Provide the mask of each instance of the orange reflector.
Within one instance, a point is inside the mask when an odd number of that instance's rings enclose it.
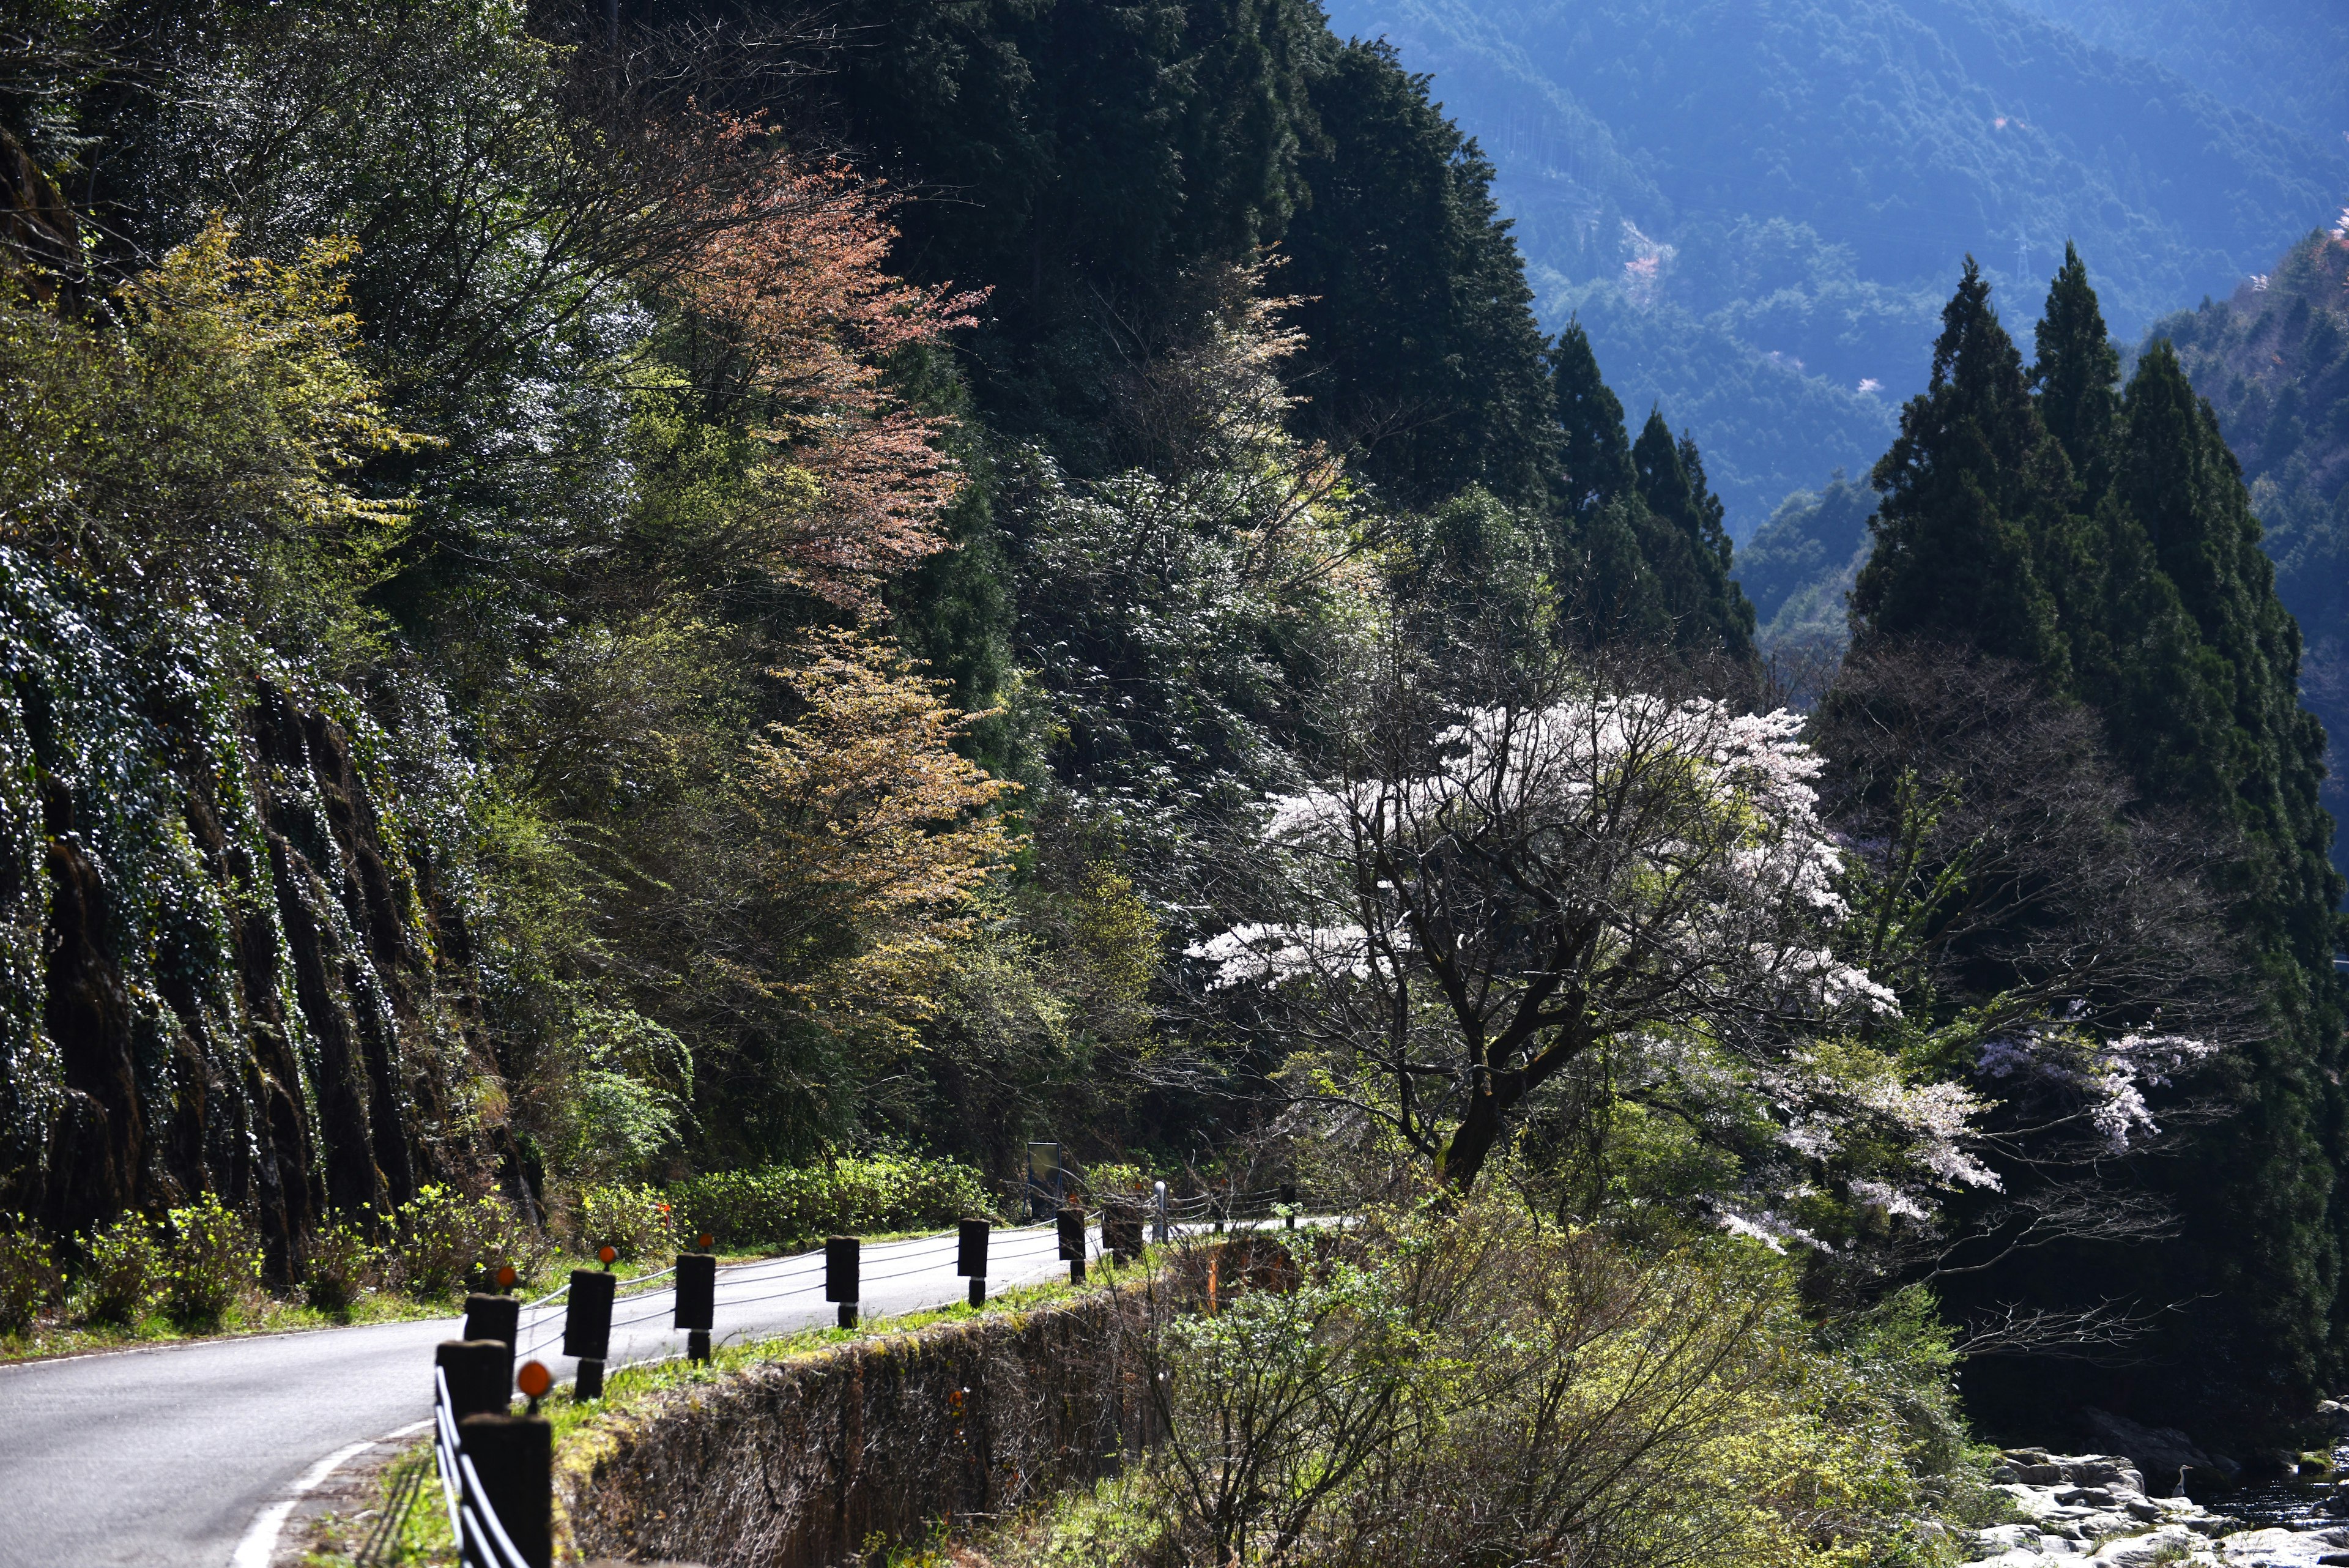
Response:
[[[533,1360],[524,1364],[518,1372],[516,1379],[518,1387],[526,1397],[535,1400],[544,1396],[552,1385],[552,1377],[548,1368],[539,1361]]]
[[[707,1251],[710,1249],[713,1243],[713,1237],[706,1233],[698,1236],[698,1244],[702,1250]]]
[[[502,1289],[512,1289],[519,1278],[516,1269],[511,1264],[501,1266],[497,1273],[497,1282]]]
[[[616,1261],[616,1249],[608,1244],[600,1248],[597,1254],[598,1261],[607,1265]]]

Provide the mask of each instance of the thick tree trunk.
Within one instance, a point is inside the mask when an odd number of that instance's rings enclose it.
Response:
[[[1442,1147],[1437,1158],[1437,1174],[1440,1181],[1455,1195],[1465,1196],[1472,1189],[1483,1167],[1505,1130],[1506,1114],[1514,1106],[1517,1096],[1504,1097],[1489,1087],[1473,1097],[1468,1114]]]

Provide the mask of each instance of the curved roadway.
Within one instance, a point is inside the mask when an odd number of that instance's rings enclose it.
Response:
[[[425,1426],[434,1346],[460,1331],[460,1319],[444,1319],[197,1342],[0,1366],[0,1484],[12,1524],[0,1533],[0,1568],[75,1568],[86,1564],[200,1568],[264,1564],[292,1497],[319,1484],[337,1462]],[[821,1251],[729,1266],[719,1271],[715,1337],[720,1344],[768,1337],[833,1322],[836,1309],[823,1301]],[[968,1283],[954,1274],[956,1239],[952,1234],[868,1246],[862,1256],[863,1314],[879,1318],[962,1301]],[[664,1279],[616,1303],[611,1364],[681,1355],[685,1335],[670,1327],[674,1295]],[[989,1292],[1046,1279],[1061,1269],[1054,1231],[1048,1226],[993,1232]],[[563,1308],[555,1302],[523,1311],[516,1360],[544,1360],[560,1382],[572,1376],[576,1363],[558,1355]]]

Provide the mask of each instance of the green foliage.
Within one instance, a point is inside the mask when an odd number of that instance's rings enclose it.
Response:
[[[145,1217],[130,1212],[86,1240],[80,1295],[83,1312],[97,1322],[124,1324],[136,1324],[158,1304],[166,1272],[166,1252],[157,1242],[152,1225]]]
[[[1126,1162],[1102,1162],[1086,1167],[1083,1175],[1086,1192],[1097,1201],[1112,1197],[1128,1197],[1151,1190],[1151,1183],[1140,1166]]]
[[[168,1236],[160,1283],[162,1307],[174,1320],[190,1325],[211,1323],[259,1286],[263,1255],[258,1238],[244,1219],[223,1204],[217,1194],[206,1194],[194,1204],[171,1209],[165,1222]]]
[[[0,436],[0,500],[11,513],[10,541],[91,572],[148,577],[141,597],[205,600],[285,647],[317,646],[344,656],[363,651],[374,631],[357,596],[377,579],[405,524],[406,506],[362,496],[343,472],[372,453],[416,445],[385,418],[376,383],[355,360],[357,329],[342,276],[355,251],[347,241],[316,238],[292,266],[232,253],[236,231],[217,221],[119,294],[125,330],[102,336],[30,303],[13,275],[0,279],[0,385],[25,414]]]
[[[1301,167],[1312,198],[1289,226],[1276,286],[1302,297],[1295,317],[1308,341],[1302,362],[1313,393],[1302,414],[1306,430],[1338,447],[1361,446],[1361,470],[1404,505],[1426,506],[1475,483],[1511,503],[1537,501],[1546,487],[1551,404],[1522,262],[1489,191],[1493,170],[1484,154],[1431,99],[1428,78],[1406,73],[1391,44],[1357,40],[1335,51],[1312,89],[1325,147]]]
[[[587,1006],[578,1012],[568,1053],[545,1065],[555,1096],[541,1124],[558,1168],[575,1180],[587,1183],[642,1175],[678,1147],[693,1088],[693,1064],[688,1046],[672,1031],[630,1010]]]
[[[1872,545],[1868,524],[1878,502],[1866,483],[1850,481],[1838,470],[1823,492],[1793,492],[1737,555],[1737,579],[1762,623],[1756,638],[1764,647],[1810,640],[1842,641],[1848,633],[1846,598]]]
[[[648,1186],[605,1185],[585,1188],[575,1198],[569,1219],[570,1248],[578,1256],[594,1259],[606,1244],[614,1248],[620,1261],[631,1262],[667,1256],[679,1248],[683,1236],[673,1216],[672,1203],[657,1190]]]
[[[992,1214],[996,1205],[976,1172],[958,1163],[889,1155],[836,1160],[822,1167],[710,1173],[674,1184],[667,1192],[685,1233],[711,1233],[722,1246],[787,1245],[833,1233],[918,1229],[947,1225],[964,1216]]]
[[[546,1243],[503,1199],[492,1195],[468,1198],[460,1190],[440,1184],[428,1184],[408,1203],[399,1207],[394,1220],[395,1234],[387,1250],[386,1262],[398,1288],[419,1300],[443,1298],[509,1263],[526,1278],[533,1274],[546,1254]]]
[[[51,1249],[21,1214],[10,1228],[0,1235],[0,1333],[22,1334],[29,1331],[40,1312],[51,1302],[58,1283]]]
[[[308,1304],[326,1313],[348,1310],[376,1276],[382,1261],[381,1251],[354,1225],[343,1223],[321,1227],[310,1242],[302,1284]]]
[[[942,9],[916,0],[872,0],[856,18],[892,47],[842,56],[832,89],[847,140],[875,150],[876,171],[906,188],[957,189],[964,200],[918,204],[905,212],[906,259],[924,278],[981,283],[997,290],[988,323],[972,340],[973,392],[990,425],[1016,438],[1048,441],[1074,472],[1093,474],[1109,462],[1102,391],[1127,362],[1117,323],[1157,325],[1193,275],[1250,258],[1305,200],[1299,160],[1320,140],[1308,87],[1330,43],[1315,9],[1301,0],[1123,0],[1102,6],[1037,6],[1000,0]]]
[[[1169,1317],[1149,1350],[1171,1428],[1168,1442],[1146,1462],[1150,1487],[1129,1497],[1191,1552],[1215,1561],[1273,1564],[1380,1561],[1436,1564],[1490,1552],[1511,1562],[1550,1562],[1553,1542],[1573,1539],[1578,1561],[1702,1560],[1820,1564],[1932,1559],[1915,1516],[1928,1499],[1961,1485],[1969,1464],[1953,1416],[1948,1351],[1925,1308],[1891,1308],[1850,1344],[1822,1343],[1803,1318],[1786,1271],[1737,1244],[1644,1258],[1620,1252],[1591,1234],[1543,1231],[1488,1202],[1441,1221],[1375,1216],[1357,1240],[1301,1239],[1300,1277],[1274,1289],[1224,1289],[1211,1310]]]

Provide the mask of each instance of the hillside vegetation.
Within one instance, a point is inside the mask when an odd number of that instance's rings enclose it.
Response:
[[[2296,697],[2301,650],[2221,430],[2167,346],[2123,369],[2082,254],[2067,254],[2024,356],[1978,266],[1914,265],[1949,299],[1868,470],[1790,503],[1741,565],[1718,448],[1611,382],[1597,313],[1546,328],[1490,163],[1388,45],[1339,38],[1308,0],[875,0],[827,11],[319,3],[38,10],[0,93],[0,908],[10,927],[0,992],[0,1329],[95,1314],[127,1249],[231,1257],[242,1289],[348,1291],[605,1241],[656,1257],[687,1220],[738,1247],[1018,1200],[1030,1138],[1060,1143],[1082,1195],[1294,1186],[1362,1220],[1286,1289],[1162,1326],[1188,1434],[1254,1421],[1265,1472],[1203,1461],[1149,1505],[1186,1552],[1260,1562],[1271,1538],[1353,1562],[1485,1465],[1530,1501],[1420,1533],[1423,1562],[1946,1562],[1982,1499],[1955,1381],[1978,1421],[2044,1432],[2090,1405],[2253,1451],[2292,1442],[2349,1368],[2340,1004],[2322,728]],[[1851,576],[1854,645],[1796,712],[1756,633],[1831,620],[1820,576]],[[2187,264],[2115,219],[2124,294]],[[2179,172],[2250,177],[2236,123]],[[1750,1481],[1726,1502],[1654,1455]],[[1631,67],[1648,44],[1600,30],[1587,49]],[[1686,156],[1759,176],[1692,127]]]
[[[2270,269],[2227,297],[2157,322],[2151,336],[2172,344],[2199,393],[2209,400],[2251,489],[2266,550],[2275,564],[2278,593],[2299,623],[2305,646],[2302,686],[2306,701],[2333,735],[2349,734],[2349,235],[2340,227],[2306,236]],[[2337,754],[2328,755],[2327,807],[2340,810],[2344,770]]]
[[[1919,389],[1944,280],[1969,252],[2001,287],[2038,288],[2068,239],[2097,262],[2106,308],[2125,338],[2185,302],[2230,290],[2337,204],[2349,168],[2335,119],[2288,118],[2266,99],[2218,96],[2178,59],[2241,60],[2236,76],[2277,81],[2289,62],[2303,98],[2324,83],[2322,6],[2253,6],[2290,40],[2266,48],[2241,26],[2247,8],[2176,7],[2190,23],[2168,26],[2158,7],[1827,0],[1761,7],[1702,0],[1341,0],[1330,12],[1340,32],[1389,38],[1491,159],[1549,328],[1580,317],[1606,369],[1636,412],[1652,402],[1705,445],[1737,539],[1746,538],[1793,489],[1816,489],[1836,466],[1860,472],[1889,440],[1898,400]],[[2127,18],[2098,30],[2092,16]]]

